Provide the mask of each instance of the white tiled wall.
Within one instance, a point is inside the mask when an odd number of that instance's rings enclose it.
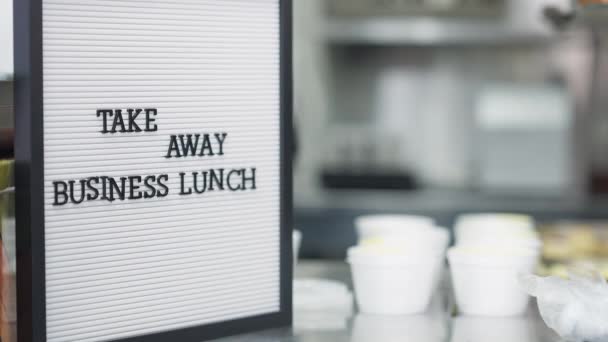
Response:
[[[13,67],[12,28],[13,23],[12,8],[13,0],[0,0],[0,81],[8,74],[12,74]]]

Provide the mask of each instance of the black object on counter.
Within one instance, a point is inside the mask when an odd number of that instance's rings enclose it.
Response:
[[[390,190],[414,190],[418,188],[413,177],[407,174],[397,173],[384,173],[366,172],[354,174],[354,173],[335,171],[324,171],[321,175],[322,184],[325,188],[332,189],[367,189]]]

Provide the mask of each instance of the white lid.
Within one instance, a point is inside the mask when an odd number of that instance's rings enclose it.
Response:
[[[378,236],[399,234],[406,233],[410,233],[422,230],[431,229],[434,227],[434,220],[430,217],[411,215],[367,215],[358,217],[355,220],[355,224],[358,235],[360,238],[364,238],[372,236]]]
[[[387,247],[393,249],[403,249],[409,251],[427,250],[432,251],[444,251],[447,247],[449,243],[449,232],[444,228],[437,227],[430,229],[425,229],[422,231],[410,233],[404,232],[397,234],[393,234],[361,238],[359,241],[359,246],[366,246]]]
[[[472,240],[487,239],[499,239],[512,238],[538,240],[538,235],[535,229],[534,221],[530,216],[517,214],[499,214],[486,213],[482,214],[468,214],[459,216],[455,225],[454,230],[457,245],[458,244]]]
[[[523,214],[507,213],[474,213],[472,214],[466,214],[460,215],[457,219],[455,227],[458,229],[462,227],[492,227],[514,229],[525,231],[535,231],[535,224],[533,219],[531,216]]]

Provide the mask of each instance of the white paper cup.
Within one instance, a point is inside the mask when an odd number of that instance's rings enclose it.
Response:
[[[538,252],[530,249],[516,249],[500,251],[490,247],[484,250],[471,250],[461,247],[456,247],[448,250],[448,257],[456,300],[459,310],[466,315],[481,316],[516,316],[525,312],[529,301],[529,297],[520,286],[518,282],[518,274],[532,272],[537,265],[538,257]]]
[[[367,215],[365,216],[361,216],[355,219],[355,223],[356,231],[360,241],[370,238],[375,237],[407,235],[415,234],[422,231],[434,228],[434,220],[428,217],[411,215]]]
[[[368,251],[363,247],[352,247],[348,253],[348,261],[351,267],[357,303],[361,312],[368,314],[397,315],[414,314],[424,312],[427,308],[432,295],[437,286],[439,269],[443,261],[443,253],[433,253],[405,255],[387,254],[383,255]]]

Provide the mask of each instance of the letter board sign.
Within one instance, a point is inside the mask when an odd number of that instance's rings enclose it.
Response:
[[[198,341],[252,330],[288,325],[291,321],[291,170],[290,166],[291,88],[291,5],[289,0],[15,0],[16,180],[18,266],[18,341],[28,342],[169,341]]]

